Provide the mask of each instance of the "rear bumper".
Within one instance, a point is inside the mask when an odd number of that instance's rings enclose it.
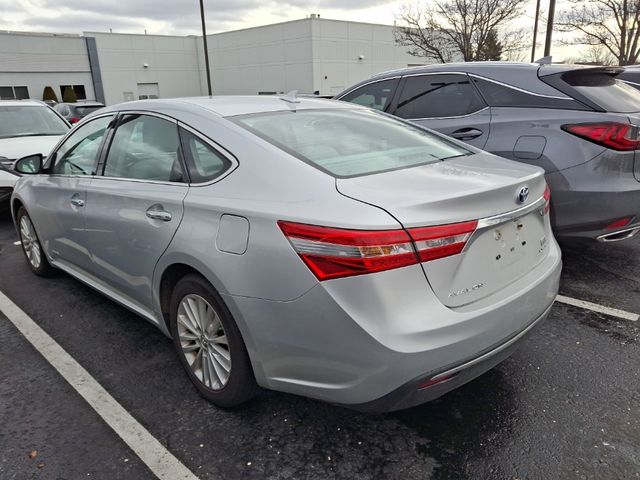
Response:
[[[441,372],[433,372],[427,375],[422,375],[388,394],[374,401],[355,405],[347,405],[347,407],[357,410],[370,413],[381,413],[409,408],[435,399],[471,381],[494,367],[509,357],[531,333],[548,315],[552,305],[550,305],[545,312],[519,332],[515,333],[512,337],[480,354],[457,365],[446,367]],[[432,381],[441,379],[440,383],[436,383],[431,386],[420,388],[427,381]]]
[[[441,303],[428,285],[419,265],[374,274],[328,281],[318,285],[297,299],[289,302],[275,302],[253,298],[225,296],[227,304],[237,321],[246,343],[258,383],[263,387],[306,396],[338,404],[376,411],[403,408],[434,398],[479,375],[508,356],[521,339],[510,341],[544,318],[557,294],[561,267],[560,251],[555,241],[550,241],[549,254],[538,266],[504,289],[467,306],[448,308]],[[451,380],[415,395],[411,390],[417,382],[480,357],[478,361],[468,365]]]
[[[552,223],[555,236],[563,239],[576,238],[587,238],[594,239],[626,229],[640,223],[640,183],[635,177],[633,171],[633,155],[605,153],[586,163],[564,170],[548,174],[546,178],[552,193]],[[615,221],[627,217],[633,218],[629,225],[613,229],[605,228]]]

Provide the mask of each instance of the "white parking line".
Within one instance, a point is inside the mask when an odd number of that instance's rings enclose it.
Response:
[[[0,291],[0,309],[4,314],[36,349],[86,401],[98,414],[123,440],[160,480],[199,480],[192,472],[172,454],[135,419],[78,363],[56,342],[16,305]]]
[[[640,315],[622,310],[601,305],[561,295],[557,295],[556,301],[562,303],[578,307],[600,313],[631,321],[638,321]]]

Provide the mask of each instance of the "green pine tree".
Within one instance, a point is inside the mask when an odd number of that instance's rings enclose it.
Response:
[[[498,37],[496,30],[491,29],[487,35],[484,45],[480,48],[478,52],[478,56],[477,60],[482,61],[497,61],[501,60],[503,49],[501,42],[499,42]]]

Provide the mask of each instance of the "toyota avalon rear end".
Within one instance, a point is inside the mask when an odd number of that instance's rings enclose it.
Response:
[[[437,397],[485,372],[507,357],[532,328],[545,318],[557,294],[561,264],[560,253],[551,231],[549,217],[550,195],[542,170],[495,157],[415,127],[368,112],[321,111],[240,116],[234,121],[281,149],[333,177],[338,194],[389,216],[389,228],[373,225],[369,229],[339,226],[345,212],[335,212],[333,221],[323,224],[321,218],[281,217],[277,225],[297,259],[296,269],[306,268],[318,284],[308,292],[288,302],[259,302],[254,299],[235,299],[245,318],[270,318],[270,322],[251,325],[254,342],[271,346],[258,354],[266,386],[370,411],[387,411],[409,407]]]

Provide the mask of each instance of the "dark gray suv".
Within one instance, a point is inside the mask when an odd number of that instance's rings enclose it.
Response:
[[[563,238],[579,237],[610,241],[630,238],[640,230],[640,92],[616,78],[624,70],[617,67],[581,67],[570,65],[547,65],[493,62],[445,64],[408,68],[379,74],[348,89],[334,98],[375,108],[435,130],[500,156],[544,168],[552,193],[552,220],[556,236]]]

